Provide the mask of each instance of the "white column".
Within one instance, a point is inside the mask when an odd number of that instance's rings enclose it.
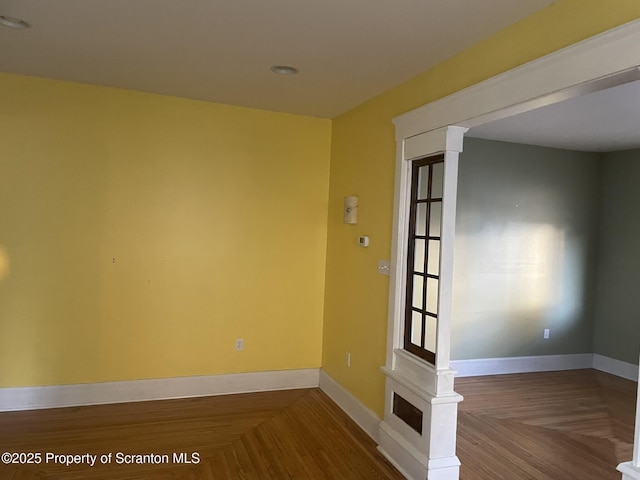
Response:
[[[622,480],[640,480],[640,388],[638,393],[636,409],[635,432],[633,454],[633,458],[631,462],[621,463],[617,468],[622,474]],[[640,384],[640,371],[639,373],[639,386]]]
[[[453,276],[453,247],[454,243],[458,169],[458,158],[466,128],[451,126],[408,138],[398,138],[393,246],[392,255],[393,267],[391,280],[387,350],[387,363],[382,369],[386,376],[385,414],[380,429],[380,450],[407,478],[415,480],[458,480],[460,463],[456,455],[457,405],[463,398],[453,391],[455,371],[449,368],[450,353],[451,307]],[[438,297],[438,323],[436,339],[436,362],[434,366],[403,349],[403,331],[406,276],[408,217],[412,160],[444,153],[443,206],[441,232],[440,273]],[[393,405],[395,395],[399,395],[413,406],[422,419],[420,431],[413,428],[394,414]]]

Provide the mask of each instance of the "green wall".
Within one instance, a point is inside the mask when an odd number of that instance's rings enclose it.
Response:
[[[640,203],[640,149],[606,154],[581,152],[466,138],[460,165],[455,253],[454,298],[452,334],[452,360],[481,358],[582,353],[595,353],[637,365],[640,346],[640,305],[637,301],[640,285],[640,254],[637,247],[640,236],[640,216],[635,209]],[[550,329],[550,339],[543,339],[544,328]]]
[[[604,155],[604,166],[602,180],[602,199],[598,224],[599,240],[598,275],[596,295],[594,353],[600,354],[630,363],[638,364],[638,354],[640,346],[640,304],[638,300],[640,293],[640,214],[637,209],[640,204],[640,149],[611,153]]]
[[[467,138],[460,162],[455,252],[454,295],[452,334],[452,359],[465,359],[537,355],[587,353],[592,351],[593,319],[592,292],[595,284],[596,218],[592,212],[597,211],[600,167],[600,154],[573,151]],[[545,328],[550,329],[550,338],[545,340],[542,335]]]

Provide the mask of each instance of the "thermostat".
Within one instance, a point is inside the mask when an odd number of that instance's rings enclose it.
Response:
[[[367,236],[359,236],[358,239],[358,245],[362,247],[368,247],[369,245],[369,237]]]

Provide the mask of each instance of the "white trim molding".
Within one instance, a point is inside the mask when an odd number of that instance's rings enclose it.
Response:
[[[319,387],[319,368],[306,369],[229,374],[111,382],[67,385],[6,388],[0,388],[0,411],[13,411],[117,403],[146,401],[231,394],[291,389]]]
[[[380,419],[376,414],[365,406],[353,395],[323,370],[320,371],[319,385],[320,389],[325,393],[362,429],[377,443],[379,443],[379,433]]]
[[[640,79],[640,18],[557,51],[401,115],[393,120],[396,127],[396,140],[400,140],[449,125],[471,127],[561,101],[570,98],[635,80]]]
[[[451,367],[457,371],[456,377],[464,377],[507,374],[570,370],[581,369],[588,369],[593,367],[593,354],[569,354],[567,355],[525,356],[517,357],[491,358],[466,360],[457,360],[451,361]]]
[[[622,473],[622,480],[640,480],[640,393],[637,397],[636,410],[634,439],[633,456],[632,460],[630,462],[620,463],[616,469]],[[637,379],[640,383],[640,378]]]
[[[562,371],[582,369],[594,369],[636,382],[638,381],[639,371],[639,366],[597,354],[585,353],[587,354],[571,354],[491,358],[460,360],[451,360],[451,368],[457,371],[455,377],[465,377],[555,371]]]
[[[639,377],[639,366],[633,364],[608,357],[597,354],[593,354],[593,368],[620,377],[637,382]]]

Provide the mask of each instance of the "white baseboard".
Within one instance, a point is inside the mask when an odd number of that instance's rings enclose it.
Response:
[[[458,371],[457,377],[462,377],[519,373],[525,373],[551,371],[571,370],[593,368],[593,354],[569,354],[567,355],[558,355],[513,357],[480,359],[466,360],[457,360],[449,362],[452,368]]]
[[[319,369],[289,370],[171,378],[53,386],[22,387],[12,388],[0,388],[0,411],[11,411],[130,402],[181,398],[303,388],[319,387]]]
[[[319,387],[338,405],[378,444],[380,419],[325,372],[318,369],[290,370],[144,380],[51,386],[0,388],[0,412],[101,404],[156,400],[289,389]],[[451,367],[457,370],[460,377],[592,368],[638,382],[638,366],[597,354],[577,354],[573,355],[561,355],[463,360],[451,361]]]
[[[639,370],[638,364],[636,365],[597,354],[593,354],[593,368],[611,374],[637,382],[638,382]]]
[[[461,377],[523,373],[585,369],[591,368],[637,382],[638,380],[639,366],[597,354],[569,354],[565,355],[531,356],[464,360],[451,361],[450,366],[458,372],[456,376]]]
[[[376,414],[365,406],[355,397],[324,371],[320,370],[319,385],[322,390],[377,443],[379,443],[379,434],[380,420]]]

